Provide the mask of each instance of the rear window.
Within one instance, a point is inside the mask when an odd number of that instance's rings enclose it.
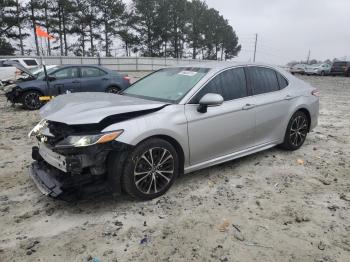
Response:
[[[26,60],[28,59],[24,60],[23,60],[26,65],[29,66],[36,66],[39,64],[35,61],[37,60],[31,59]]]
[[[288,86],[288,82],[280,73],[276,72],[277,77],[280,89],[282,89]]]
[[[275,91],[279,90],[279,85],[276,73],[275,71],[269,68],[259,67],[248,67],[248,71],[250,78],[253,94],[256,95]]]
[[[105,72],[97,68],[93,67],[81,67],[81,75],[83,78],[88,77],[98,77],[106,74]]]

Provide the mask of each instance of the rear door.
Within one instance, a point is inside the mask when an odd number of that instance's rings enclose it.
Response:
[[[249,86],[253,93],[254,103],[256,106],[256,114],[255,143],[257,145],[261,145],[266,143],[275,142],[283,138],[286,126],[286,121],[289,122],[286,118],[289,114],[293,105],[293,99],[295,99],[289,87],[288,89],[288,81],[279,73],[272,68],[253,66],[249,66],[247,69]]]
[[[232,68],[224,71],[218,74],[201,89],[185,107],[185,112],[188,122],[188,129],[190,153],[190,164],[194,165],[232,153],[249,147],[253,145],[253,140],[255,124],[255,111],[252,97],[248,96],[248,93],[244,68]],[[207,113],[201,113],[197,111],[199,101],[206,93],[217,93],[223,95],[224,101],[222,105],[213,107],[208,107]]]
[[[82,66],[81,68],[80,66],[81,74],[81,91],[84,92],[104,92],[107,88],[111,80],[109,75],[103,70],[97,67]]]
[[[80,84],[79,72],[79,68],[75,66],[71,66],[73,67],[65,67],[61,69],[58,69],[49,75],[55,77],[55,80],[54,80],[49,83],[50,87],[50,94],[47,95],[54,95],[63,94],[69,92],[79,92],[80,90],[81,82]]]

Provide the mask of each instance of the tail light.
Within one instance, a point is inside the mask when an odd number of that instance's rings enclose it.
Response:
[[[310,93],[314,96],[319,97],[320,95],[320,90],[316,89],[315,89]]]
[[[130,83],[131,78],[129,76],[125,76],[122,78]]]

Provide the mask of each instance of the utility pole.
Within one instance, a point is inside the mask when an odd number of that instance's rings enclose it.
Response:
[[[256,54],[257,44],[258,38],[258,34],[255,34],[255,40],[254,55],[253,62],[255,62],[256,58]]]
[[[309,50],[307,58],[307,64],[309,64],[310,57],[311,51],[312,50]]]

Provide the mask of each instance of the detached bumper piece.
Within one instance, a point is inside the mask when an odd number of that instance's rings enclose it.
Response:
[[[45,170],[45,168],[37,162],[35,162],[31,165],[29,174],[40,191],[45,195],[47,195],[53,197],[58,197],[62,192],[62,188],[61,190],[62,183],[59,182],[54,176],[49,174],[48,170]]]
[[[109,187],[107,185],[106,181],[102,180],[100,177],[92,176],[88,174],[83,174],[79,176],[72,176],[65,173],[49,165],[42,161],[36,161],[31,165],[29,174],[32,179],[40,191],[45,195],[62,200],[67,201],[72,201],[83,198],[95,196],[101,194],[110,193]]]

